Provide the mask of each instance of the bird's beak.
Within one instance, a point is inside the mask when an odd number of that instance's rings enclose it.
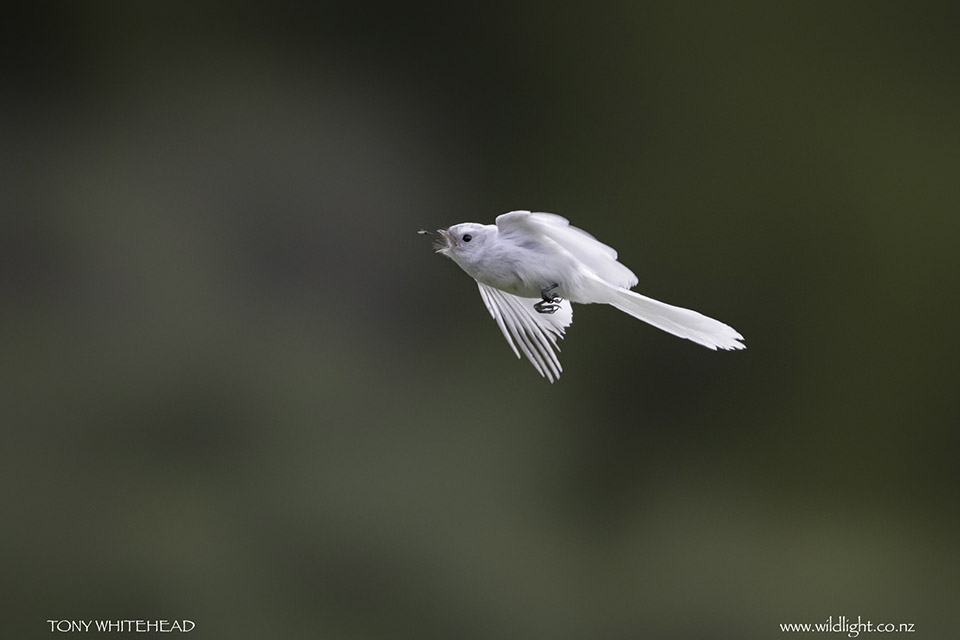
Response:
[[[438,229],[435,233],[424,229],[420,229],[417,233],[421,235],[428,235],[433,236],[433,247],[437,253],[446,253],[453,245],[450,234],[444,229]]]
[[[445,229],[438,229],[436,233],[436,237],[434,240],[433,246],[436,252],[446,254],[451,247],[451,237]]]

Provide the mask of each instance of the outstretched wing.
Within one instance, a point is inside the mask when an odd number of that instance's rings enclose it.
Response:
[[[570,225],[567,219],[555,214],[524,211],[513,211],[496,217],[496,224],[500,233],[509,236],[515,236],[520,239],[531,239],[541,241],[554,242],[578,260],[597,276],[611,285],[628,289],[636,285],[638,280],[633,272],[617,260],[618,254],[613,248],[601,242],[585,231]]]
[[[562,338],[565,330],[572,322],[572,308],[569,301],[564,300],[560,303],[560,307],[554,314],[540,314],[533,307],[540,299],[522,298],[478,282],[480,294],[489,312],[496,322],[508,343],[519,359],[521,351],[542,376],[546,377],[551,383],[559,378],[562,369],[557,354],[560,350],[556,340]]]

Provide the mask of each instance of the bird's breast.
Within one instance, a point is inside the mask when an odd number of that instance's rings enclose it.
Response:
[[[543,289],[558,285],[551,293],[565,298],[566,283],[569,279],[569,265],[558,264],[557,256],[544,252],[541,245],[520,246],[515,245],[507,250],[490,252],[473,275],[480,282],[514,295],[526,298],[540,298]]]

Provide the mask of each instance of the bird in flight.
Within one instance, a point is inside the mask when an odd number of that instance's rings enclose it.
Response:
[[[540,374],[552,382],[558,379],[562,370],[558,357],[559,347],[557,343],[573,320],[571,302],[607,304],[669,333],[712,349],[736,350],[745,348],[742,336],[730,326],[692,310],[663,303],[629,290],[639,282],[634,273],[618,261],[617,252],[559,215],[521,210],[502,214],[490,225],[467,222],[436,231],[434,246],[437,252],[449,257],[477,282],[481,296],[489,312],[518,358],[522,352]]]

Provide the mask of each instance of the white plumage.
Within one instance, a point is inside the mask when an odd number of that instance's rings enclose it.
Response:
[[[464,223],[439,231],[438,252],[448,256],[477,281],[484,303],[516,355],[524,354],[542,376],[553,382],[559,378],[562,368],[557,356],[559,340],[573,320],[571,303],[605,303],[672,334],[712,349],[743,349],[742,336],[730,326],[691,310],[666,304],[628,290],[639,282],[634,273],[619,262],[617,252],[588,233],[570,225],[568,220],[555,214],[514,211],[498,216],[495,225]]]
[[[485,284],[478,282],[480,294],[489,312],[496,322],[508,343],[519,359],[521,350],[539,373],[551,382],[559,378],[562,368],[557,355],[559,351],[557,340],[562,338],[565,330],[572,322],[572,306],[567,299],[559,303],[560,309],[552,314],[540,314],[533,307],[540,299],[522,298],[502,291]]]

